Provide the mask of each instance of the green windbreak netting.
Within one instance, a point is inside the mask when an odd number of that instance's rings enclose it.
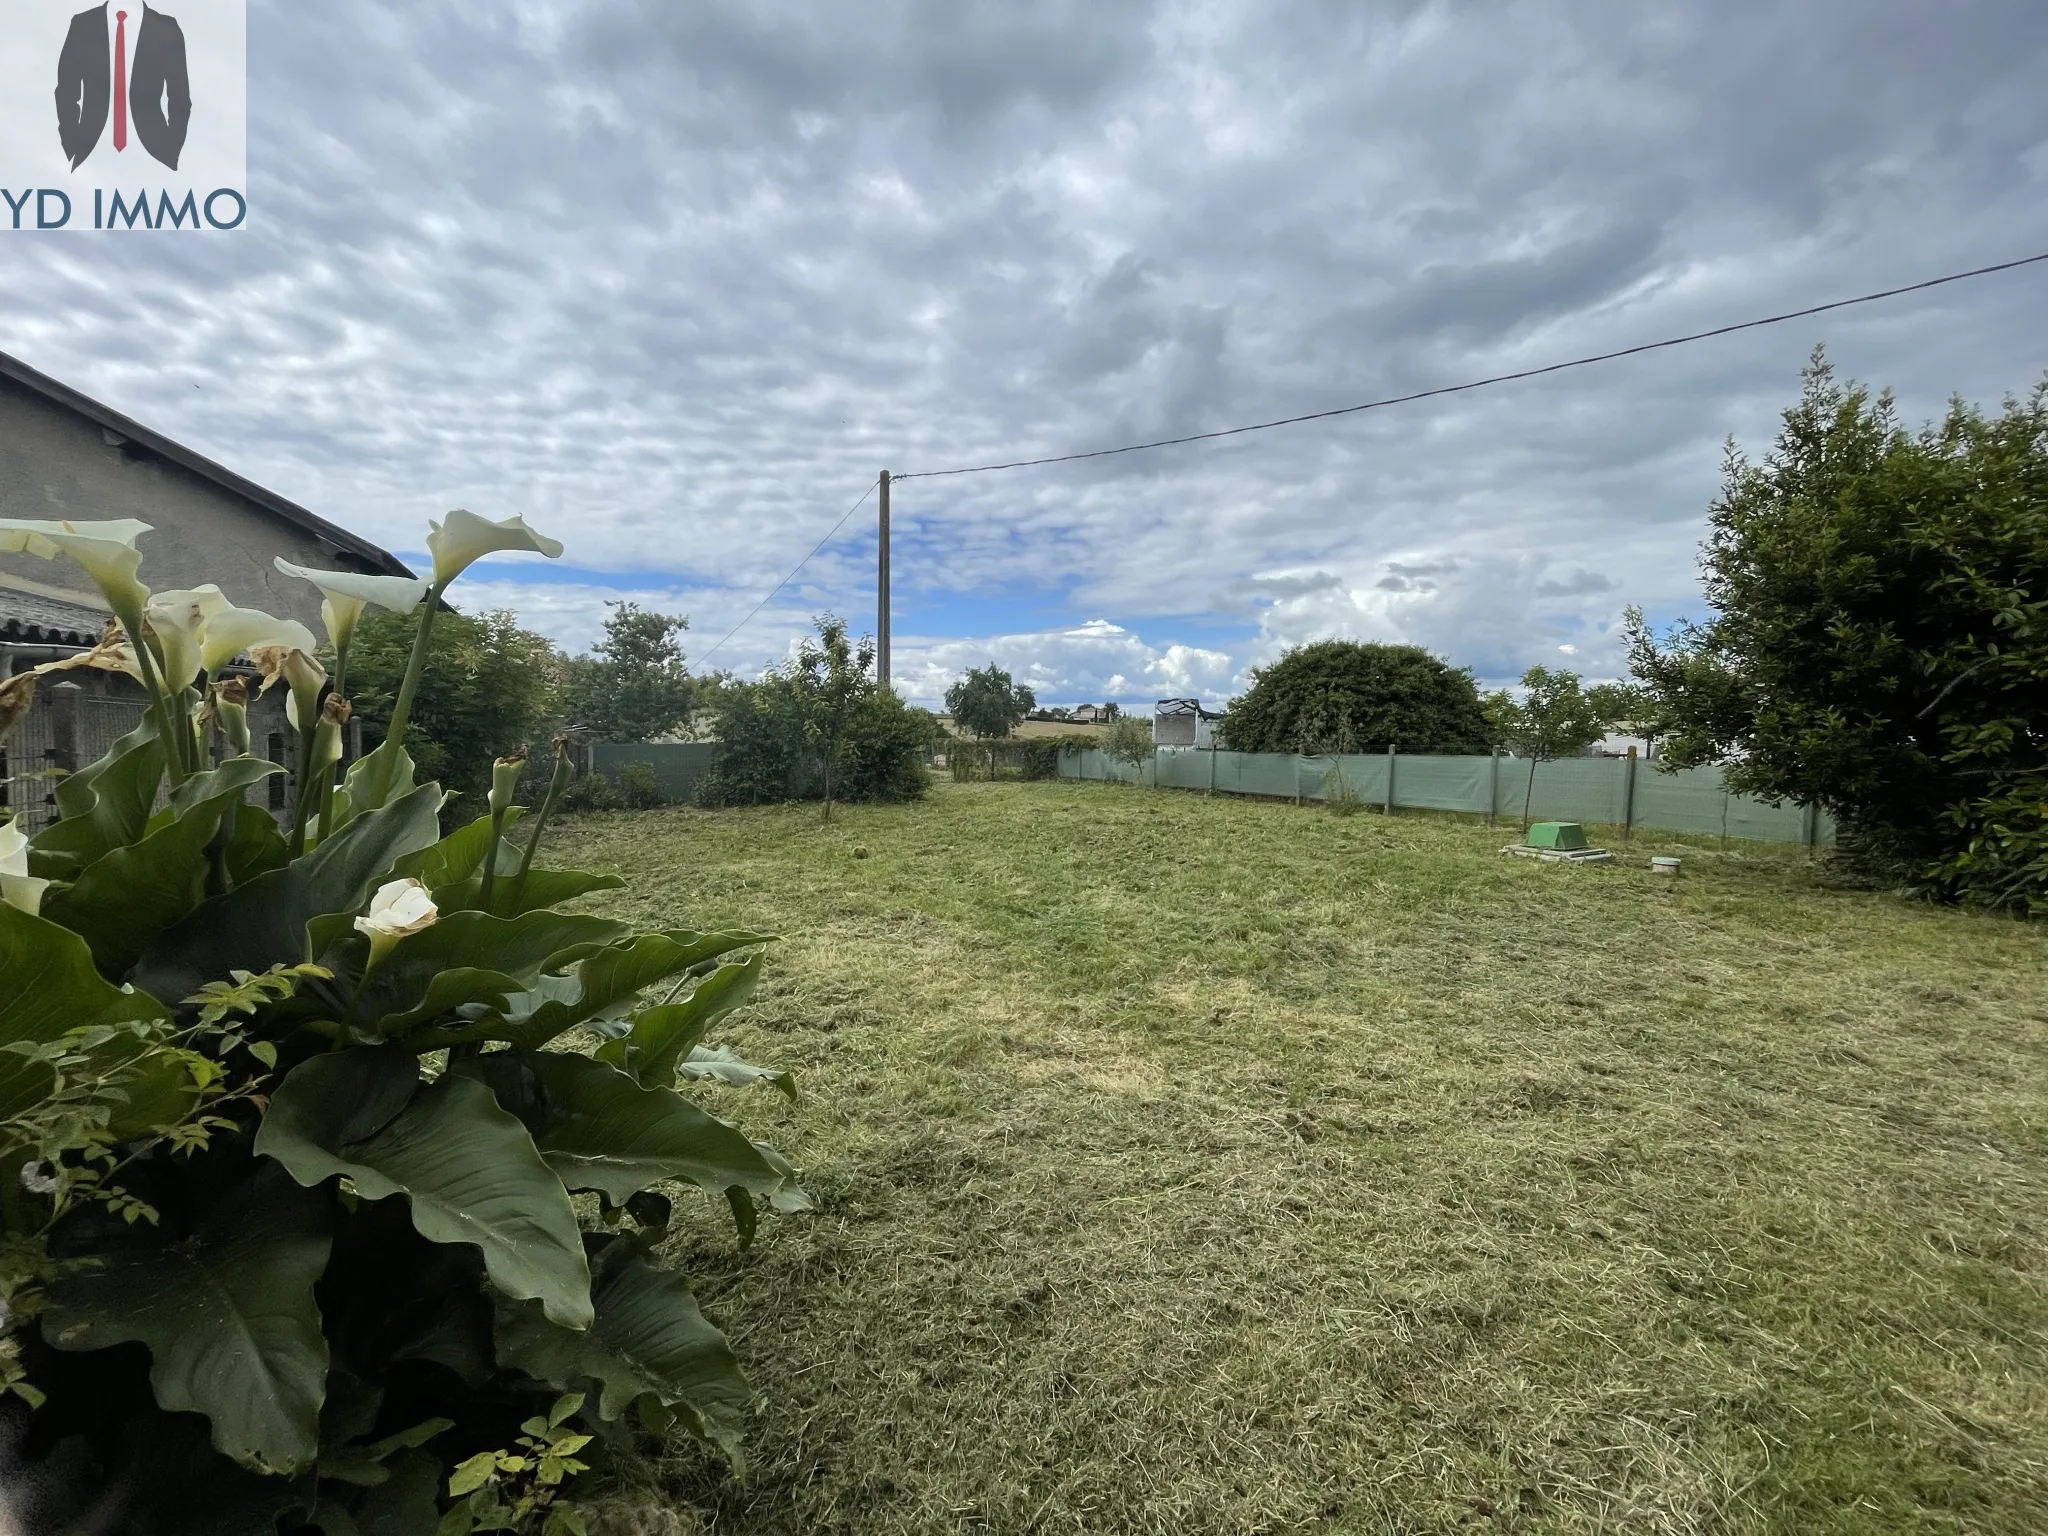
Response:
[[[1096,748],[1062,754],[1061,777],[1143,783],[1148,786],[1307,800],[1325,799],[1345,788],[1372,807],[1386,804],[1390,776],[1395,807],[1496,814],[1519,821],[1526,801],[1530,818],[1639,826],[1687,833],[1796,843],[1832,841],[1832,819],[1793,804],[1778,806],[1727,792],[1715,767],[1660,773],[1650,761],[1621,758],[1572,758],[1536,763],[1505,756],[1419,756],[1379,754],[1307,757],[1176,748],[1161,750],[1142,771],[1112,762]]]
[[[598,743],[590,749],[596,772],[616,782],[620,769],[627,763],[640,762],[650,765],[659,786],[674,800],[688,800],[700,780],[709,772],[716,748],[712,743],[642,743],[632,744]]]

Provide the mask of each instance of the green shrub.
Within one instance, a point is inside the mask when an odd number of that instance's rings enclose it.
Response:
[[[1253,689],[1231,702],[1218,728],[1220,743],[1236,751],[1318,754],[1384,750],[1390,744],[1412,753],[1475,753],[1489,750],[1489,731],[1470,672],[1452,668],[1420,647],[1327,640],[1295,648],[1267,667],[1253,669]]]
[[[618,794],[627,809],[642,810],[658,808],[670,804],[670,797],[657,778],[653,765],[643,761],[629,761],[620,766],[618,780]]]
[[[935,732],[930,713],[912,708],[861,671],[845,642],[844,625],[829,618],[820,621],[821,646],[806,645],[797,660],[754,683],[725,683],[711,702],[713,733],[719,745],[710,772],[697,790],[699,802],[711,807],[826,798],[853,801],[898,801],[919,798],[929,790],[929,777],[923,759]]]
[[[0,1385],[34,1409],[25,1443],[81,1440],[49,1467],[9,1468],[27,1526],[54,1529],[63,1499],[120,1491],[122,1529],[434,1531],[508,1517],[558,1533],[575,1527],[562,1482],[589,1436],[677,1425],[737,1460],[748,1389],[730,1348],[656,1250],[670,1219],[669,1183],[694,1184],[729,1207],[745,1245],[762,1210],[804,1207],[787,1162],[676,1090],[686,1080],[789,1082],[704,1049],[705,1034],[753,992],[767,939],[748,930],[651,932],[557,908],[620,879],[531,863],[570,766],[563,736],[529,835],[511,799],[525,764],[516,754],[486,767],[487,813],[442,836],[443,787],[418,781],[405,744],[418,667],[397,679],[387,741],[334,782],[342,716],[298,626],[190,600],[157,603],[133,579],[134,524],[0,524],[0,551],[74,555],[98,579],[128,638],[92,658],[148,679],[150,718],[58,789],[60,817],[24,846],[0,846],[0,1102]],[[220,639],[286,681],[306,730],[289,832],[244,797],[282,768],[249,756],[235,691],[178,682]],[[306,572],[327,591],[337,652],[348,654],[359,596],[418,613],[420,658],[430,656],[440,594],[470,561],[493,549],[561,550],[524,527],[455,513],[432,534],[433,583]]]
[[[1817,353],[1769,455],[1758,464],[1731,452],[1701,563],[1713,619],[1657,638],[1632,614],[1631,663],[1654,697],[1664,767],[1720,762],[1731,790],[1823,806],[1838,823],[1838,853],[1874,873],[1952,900],[2048,915],[2048,512],[2048,383],[1989,417],[1957,400],[1944,420],[1914,434],[1900,424],[1890,398],[1838,383]]]
[[[456,804],[471,811],[487,790],[491,760],[543,735],[560,713],[565,663],[546,638],[521,628],[510,612],[488,612],[474,616],[449,609],[437,616],[406,736],[407,748],[423,778],[435,780],[462,797]],[[372,611],[356,626],[347,675],[355,718],[360,721],[366,748],[381,743],[409,663],[416,626],[408,615]]]

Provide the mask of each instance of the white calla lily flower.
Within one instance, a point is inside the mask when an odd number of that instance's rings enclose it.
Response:
[[[0,553],[27,553],[47,560],[63,554],[84,568],[125,623],[138,620],[150,593],[135,577],[141,558],[134,541],[153,527],[134,519],[78,522],[0,519]]]
[[[232,607],[217,585],[207,584],[198,588],[152,594],[143,615],[161,655],[166,683],[174,689],[187,686],[201,669],[202,644],[212,617]]]
[[[13,822],[0,825],[0,902],[33,915],[38,914],[41,896],[49,881],[28,875],[28,858],[29,840]]]
[[[401,939],[430,927],[438,920],[438,910],[421,881],[413,878],[402,878],[385,883],[372,896],[368,913],[354,920],[354,928],[369,938],[371,949],[369,964],[373,966]]]
[[[426,543],[434,558],[434,583],[443,588],[477,559],[493,552],[534,551],[552,558],[561,556],[564,545],[527,527],[520,515],[496,523],[460,509],[449,512],[444,520],[432,523]]]
[[[316,647],[316,639],[307,627],[295,620],[280,619],[259,610],[227,606],[209,616],[204,630],[201,664],[207,673],[214,674],[239,655],[262,648],[273,648],[310,654]]]
[[[432,583],[427,579],[375,575],[304,568],[277,556],[273,563],[280,572],[315,584],[323,593],[322,614],[330,642],[338,649],[347,645],[366,607],[374,605],[400,615],[412,611],[425,597]]]

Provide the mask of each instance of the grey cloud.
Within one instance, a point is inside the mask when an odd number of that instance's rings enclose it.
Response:
[[[1360,6],[1340,0],[869,6],[532,0],[505,7],[252,1],[252,228],[240,239],[13,238],[0,259],[0,344],[293,497],[402,549],[447,505],[527,515],[569,538],[575,563],[690,608],[700,648],[749,610],[885,466],[903,471],[1076,450],[1308,411],[1629,344],[2048,247],[2048,15],[2035,0],[1967,0],[1936,12],[1908,0]],[[2042,368],[2048,285],[2022,274],[1521,385],[1188,448],[1007,475],[905,482],[897,495],[897,581],[920,596],[1055,594],[1072,625],[990,618],[1019,658],[1086,618],[1110,616],[1148,648],[1072,678],[1144,680],[1195,621],[1250,614],[1261,628],[1221,675],[1327,628],[1416,638],[1498,677],[1577,646],[1574,666],[1614,666],[1611,623],[1627,600],[1664,615],[1698,604],[1692,560],[1727,434],[1762,443],[1816,339],[1851,373],[1898,386],[1909,416],[2027,386]],[[750,668],[774,658],[816,610],[870,611],[871,508],[716,659]],[[501,586],[568,639],[593,634],[605,587]]]

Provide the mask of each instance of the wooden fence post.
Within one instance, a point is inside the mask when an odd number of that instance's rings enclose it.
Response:
[[[49,694],[52,739],[51,760],[54,767],[66,773],[77,772],[80,766],[79,725],[79,705],[83,695],[83,688],[75,682],[63,682],[51,687]]]
[[[1636,747],[1632,744],[1628,749],[1625,761],[1623,805],[1623,832],[1625,840],[1632,840],[1632,833],[1638,757]]]
[[[1500,749],[1498,745],[1492,748],[1488,804],[1486,816],[1486,825],[1490,828],[1495,825],[1498,806],[1498,794],[1500,755]]]
[[[1395,782],[1397,749],[1396,744],[1389,742],[1387,749],[1387,778],[1385,802],[1383,814],[1391,818],[1395,802]]]

